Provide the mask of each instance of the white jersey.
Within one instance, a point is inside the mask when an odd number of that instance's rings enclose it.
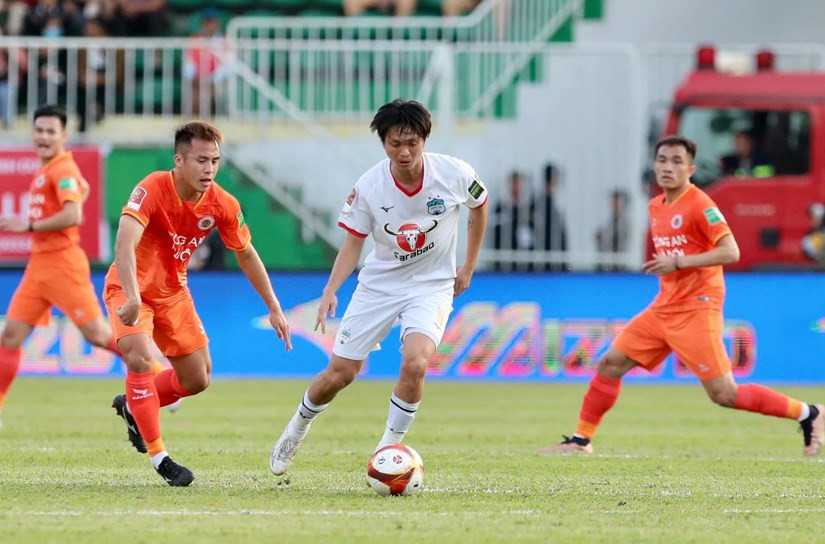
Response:
[[[377,292],[396,294],[415,288],[430,290],[451,289],[456,275],[456,255],[459,209],[461,204],[474,208],[484,205],[489,194],[470,164],[454,157],[432,153],[423,153],[424,171],[423,184],[412,192],[408,192],[395,182],[390,172],[390,159],[382,161],[362,175],[352,191],[339,216],[339,225],[354,235],[364,237],[373,234],[374,249],[368,256],[357,279],[363,286]]]

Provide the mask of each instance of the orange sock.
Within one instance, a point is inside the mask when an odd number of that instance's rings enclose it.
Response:
[[[22,349],[12,349],[5,347],[0,347],[0,409],[2,409],[7,393],[11,386],[18,372],[20,364]]]
[[[161,439],[160,422],[159,414],[160,410],[159,400],[151,372],[137,373],[129,371],[126,378],[126,398],[129,409],[136,422],[141,435],[146,443],[149,455],[154,455],[164,450]]]
[[[181,398],[194,395],[181,385],[175,372],[173,369],[167,369],[154,377],[154,382],[159,399],[160,405],[162,407],[169,405]]]
[[[154,358],[151,358],[151,371],[153,376],[157,376],[163,372],[168,369],[161,362]]]
[[[584,397],[579,420],[576,430],[576,434],[592,440],[603,415],[614,405],[621,389],[621,379],[613,379],[597,374],[591,380],[589,388]]]
[[[762,385],[754,384],[737,385],[737,394],[734,409],[743,410],[783,418],[798,419],[802,411],[802,403],[795,399],[790,398]]]

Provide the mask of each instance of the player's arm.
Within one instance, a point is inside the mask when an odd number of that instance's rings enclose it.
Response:
[[[289,326],[278,299],[275,294],[266,270],[257,252],[249,243],[245,249],[235,252],[237,260],[241,269],[266,305],[270,313],[269,320],[279,338],[285,342],[286,350],[290,351],[292,347]]]
[[[327,315],[334,318],[337,305],[337,291],[345,280],[351,275],[358,263],[366,238],[349,233],[336,258],[327,283],[323,291],[314,328],[317,332],[320,325],[321,332],[325,333]]]
[[[488,215],[488,209],[486,204],[469,209],[467,228],[468,228],[467,237],[466,254],[464,264],[458,269],[454,287],[454,296],[458,296],[468,288],[479,256],[487,223]]]
[[[694,268],[728,264],[737,262],[740,257],[740,252],[733,234],[727,233],[718,240],[714,248],[703,253],[688,255],[670,255],[658,254],[651,260],[643,264],[644,271],[652,274],[661,275],[687,268]]]
[[[123,214],[120,219],[114,250],[116,268],[123,290],[127,297],[127,302],[115,311],[124,326],[133,326],[137,324],[138,317],[141,304],[141,299],[137,277],[135,250],[143,235],[145,228],[141,222],[127,214]]]
[[[90,194],[90,187],[88,183],[84,178],[80,178],[80,186],[81,190],[82,202],[86,203],[85,202],[88,198]]]
[[[57,231],[80,224],[82,220],[82,207],[81,203],[73,201],[66,201],[60,211],[44,219],[36,220],[29,223],[17,217],[10,217],[0,218],[0,231],[8,231],[20,233],[29,231],[38,232],[44,232]]]

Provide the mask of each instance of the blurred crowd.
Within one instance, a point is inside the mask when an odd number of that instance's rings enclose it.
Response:
[[[38,36],[53,38],[76,36],[88,36],[113,35],[125,37],[146,36],[161,36],[169,34],[169,16],[168,7],[165,0],[3,0],[2,7],[3,22],[0,29],[5,35]]]

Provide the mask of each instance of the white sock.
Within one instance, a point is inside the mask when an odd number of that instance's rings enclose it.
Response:
[[[804,402],[800,404],[802,404],[802,408],[801,413],[797,421],[801,422],[808,418],[810,415],[810,405]]]
[[[386,428],[383,437],[379,443],[378,448],[388,444],[401,443],[406,433],[409,429],[415,417],[415,414],[421,402],[411,403],[405,402],[393,394],[390,401]]]
[[[154,468],[157,469],[164,458],[168,457],[168,452],[164,450],[159,453],[155,455],[150,457],[151,462]]]
[[[309,399],[307,390],[295,414],[288,425],[287,432],[291,438],[298,440],[303,440],[307,433],[312,422],[329,404],[319,405],[315,405]]]

